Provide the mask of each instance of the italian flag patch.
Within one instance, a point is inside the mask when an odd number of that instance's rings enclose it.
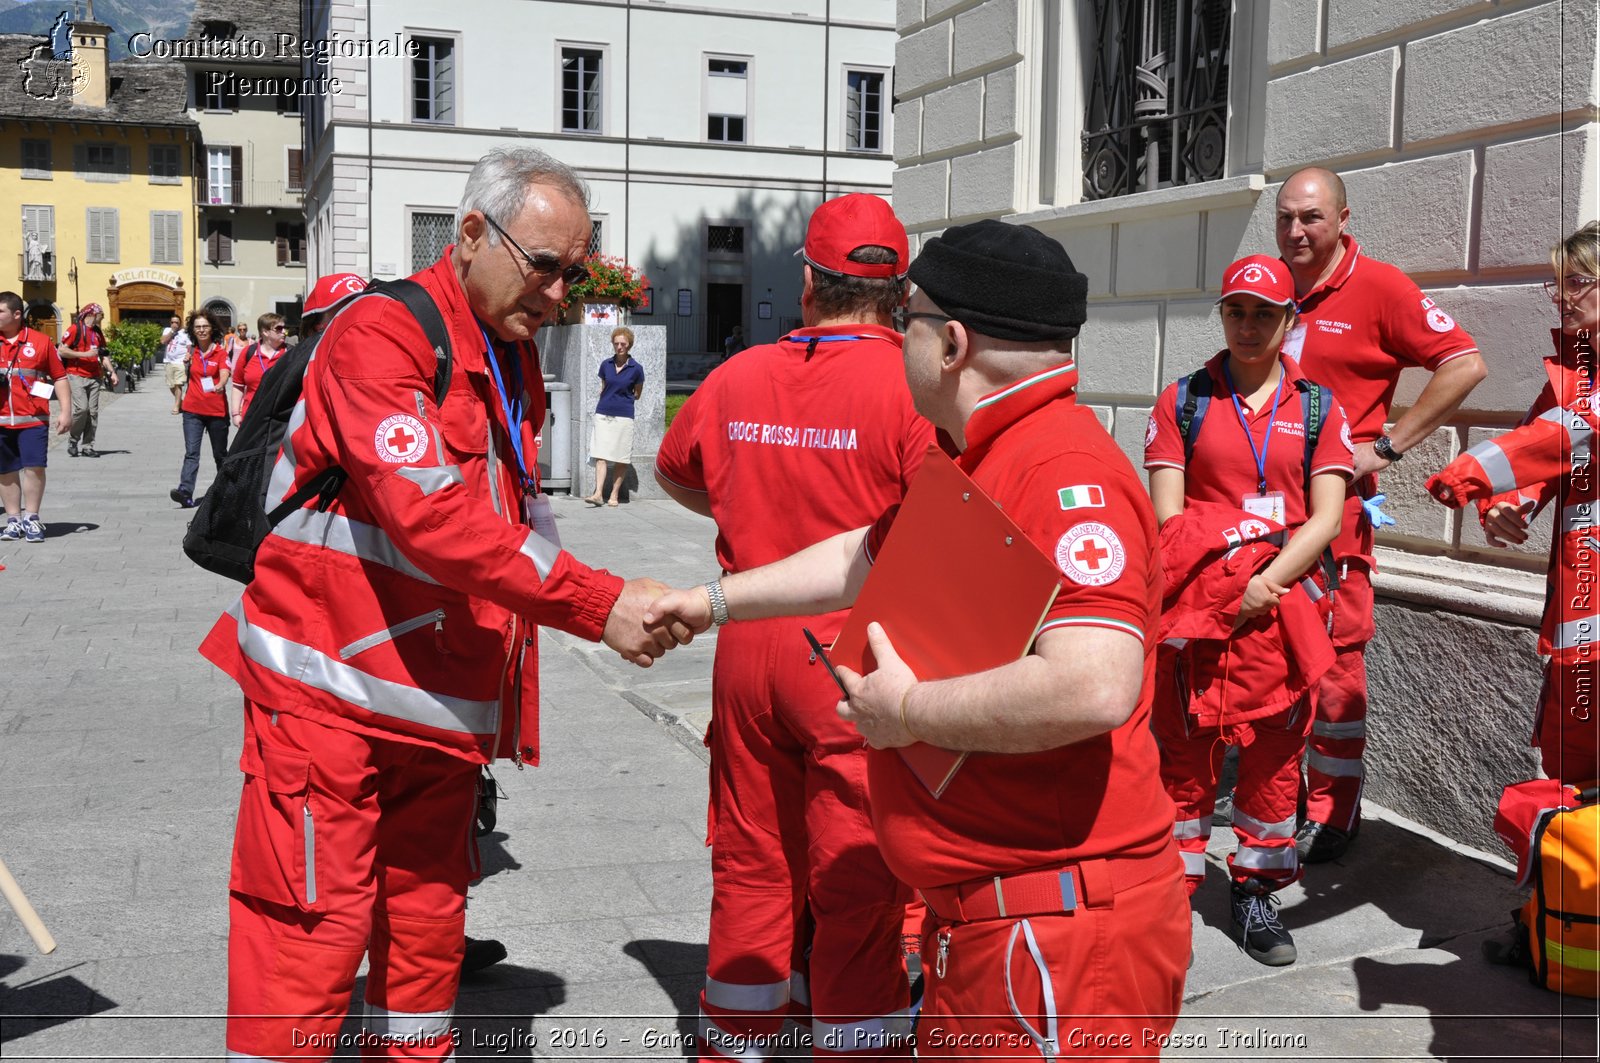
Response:
[[[1103,489],[1100,485],[1079,485],[1062,488],[1057,492],[1062,511],[1084,508],[1105,508],[1105,497]]]

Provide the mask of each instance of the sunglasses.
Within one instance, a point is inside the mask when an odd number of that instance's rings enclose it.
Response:
[[[287,327],[283,323],[269,328],[268,331],[275,332],[287,332]]]
[[[1543,283],[1543,288],[1547,296],[1552,299],[1564,297],[1575,298],[1580,296],[1588,289],[1600,283],[1600,279],[1579,274],[1572,274],[1564,277],[1559,281],[1548,281]]]
[[[532,255],[518,244],[504,228],[490,216],[484,213],[485,221],[497,231],[523,259],[532,273],[541,277],[548,277],[558,273],[569,287],[580,282],[590,276],[586,265],[579,263],[563,267],[560,258],[553,254]]]

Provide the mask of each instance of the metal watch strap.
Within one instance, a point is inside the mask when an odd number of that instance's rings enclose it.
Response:
[[[719,626],[726,624],[730,619],[729,612],[725,596],[720,583],[720,579],[714,579],[705,585],[711,606],[712,621],[714,625]]]
[[[1403,456],[1403,452],[1396,451],[1389,436],[1386,434],[1378,436],[1372,447],[1378,456],[1390,462],[1398,462]]]

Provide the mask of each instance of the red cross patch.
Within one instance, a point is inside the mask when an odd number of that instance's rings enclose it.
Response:
[[[1098,586],[1111,583],[1120,577],[1126,565],[1126,552],[1116,532],[1106,525],[1095,522],[1083,522],[1068,530],[1057,543],[1055,557],[1059,568],[1071,581],[1088,586]]]
[[[374,435],[376,453],[384,462],[403,463],[414,461],[422,457],[426,452],[429,440],[428,430],[424,423],[416,418],[405,414],[397,414],[384,419],[379,425]]]

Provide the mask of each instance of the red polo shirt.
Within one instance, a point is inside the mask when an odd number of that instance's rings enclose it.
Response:
[[[62,349],[73,352],[86,352],[92,347],[104,348],[105,340],[103,332],[98,328],[85,328],[75,323],[69,327],[63,338]],[[101,354],[90,357],[68,357],[63,359],[68,374],[97,380],[102,375]]]
[[[980,400],[965,428],[967,448],[957,462],[1062,569],[1061,588],[1043,627],[1099,626],[1133,635],[1146,647],[1142,693],[1131,719],[1111,732],[1071,745],[1029,754],[972,753],[939,799],[932,796],[893,750],[870,751],[872,809],[879,841],[891,870],[911,886],[928,887],[1099,857],[1153,855],[1169,843],[1174,811],[1159,781],[1157,749],[1149,727],[1161,582],[1154,517],[1147,494],[1129,462],[1091,412],[1075,403],[1076,367],[1071,361],[1012,384]],[[876,553],[894,518],[886,512],[869,533],[869,549]]]
[[[902,496],[933,437],[933,427],[914,410],[904,376],[900,335],[892,330],[867,324],[802,329],[774,344],[751,347],[717,368],[691,396],[671,424],[656,457],[656,473],[679,487],[708,493],[718,532],[715,552],[724,571],[737,572],[770,563],[835,534],[869,524]],[[826,642],[837,633],[837,617],[815,633]]]
[[[230,375],[230,386],[241,393],[240,411],[241,417],[246,413],[264,374],[288,348],[283,345],[269,352],[258,343],[253,342],[240,347],[232,356],[229,367]]]
[[[219,383],[220,374],[227,369],[227,355],[221,345],[214,343],[203,352],[197,348],[191,350],[187,385],[181,406],[182,411],[202,416],[226,417],[228,413],[224,388]],[[207,391],[202,381],[210,381],[210,386],[215,390]]]
[[[1449,360],[1478,351],[1474,339],[1398,268],[1363,255],[1357,242],[1347,234],[1342,239],[1345,255],[1332,276],[1299,300],[1300,322],[1285,340],[1282,353],[1298,359],[1307,376],[1331,388],[1347,412],[1355,442],[1371,442],[1382,434],[1401,370],[1413,365],[1435,371]]]
[[[1186,468],[1184,442],[1179,432],[1176,404],[1177,383],[1171,384],[1161,394],[1151,415],[1145,452],[1146,469],[1168,467],[1185,471],[1185,500],[1216,503],[1241,508],[1244,496],[1257,493],[1259,482],[1256,455],[1265,451],[1267,490],[1284,492],[1284,526],[1292,531],[1304,523],[1309,515],[1305,486],[1305,428],[1301,395],[1293,383],[1306,378],[1293,358],[1280,357],[1284,368],[1280,381],[1281,395],[1274,419],[1272,396],[1253,412],[1239,402],[1251,436],[1246,438],[1223,367],[1229,354],[1225,349],[1205,364],[1212,381],[1212,397],[1195,439],[1193,467]],[[1337,402],[1326,411],[1311,465],[1312,475],[1335,472],[1348,478],[1353,475],[1353,445],[1345,414]]]
[[[47,422],[50,409],[50,398],[34,396],[29,389],[36,382],[51,383],[66,376],[67,371],[51,340],[40,332],[24,326],[11,341],[0,335],[0,372],[4,373],[4,407],[0,409],[0,427],[17,429],[40,426]]]

